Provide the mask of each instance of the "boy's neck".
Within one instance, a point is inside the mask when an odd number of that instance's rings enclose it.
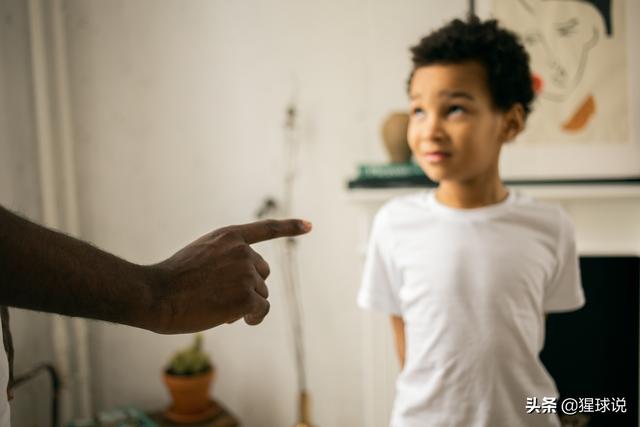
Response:
[[[467,209],[483,207],[499,203],[505,200],[509,194],[508,190],[498,177],[488,182],[481,180],[466,182],[449,181],[445,180],[441,181],[436,191],[436,197],[439,202],[449,207],[461,209]]]

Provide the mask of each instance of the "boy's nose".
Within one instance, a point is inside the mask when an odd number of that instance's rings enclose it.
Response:
[[[420,128],[420,139],[424,141],[438,141],[442,139],[444,134],[443,132],[441,119],[435,116],[436,115],[431,115],[422,122]]]

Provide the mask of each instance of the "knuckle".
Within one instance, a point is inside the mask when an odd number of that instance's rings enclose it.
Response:
[[[265,301],[265,306],[263,314],[263,318],[264,317],[270,312],[270,303],[267,301]]]
[[[265,261],[262,262],[264,262],[263,267],[265,275],[265,278],[270,275],[271,271],[269,264]]]
[[[240,296],[241,304],[249,311],[254,308],[255,302],[254,297],[253,295],[254,291],[252,287],[247,286],[242,289]]]
[[[280,233],[281,226],[280,222],[276,220],[270,219],[271,220],[266,220],[264,224],[268,234],[272,237],[278,235],[279,231]]]
[[[258,291],[258,293],[266,299],[268,298],[269,292],[268,288],[265,282],[263,281],[259,281],[256,288]]]
[[[240,236],[239,234],[234,228],[230,227],[225,227],[220,229],[216,232],[217,238],[223,241],[227,242],[231,242],[236,241],[238,240]]]
[[[256,282],[256,277],[254,273],[251,269],[247,268],[245,272],[243,273],[242,277],[242,281],[245,286],[246,289],[253,289],[254,286]]]
[[[230,233],[231,232],[231,228],[228,226],[224,227],[219,228],[212,233],[214,235],[219,237],[224,236]]]
[[[244,292],[247,290],[251,289],[256,279],[254,278],[255,273],[254,269],[250,267],[249,263],[243,262],[236,262],[228,266],[230,273],[230,278],[239,292]]]
[[[233,247],[233,251],[234,255],[239,259],[244,260],[248,260],[251,256],[251,249],[248,245],[244,244]]]
[[[260,305],[256,305],[255,310],[248,314],[247,313],[246,319],[248,324],[255,325],[261,323],[268,314],[270,310],[270,304],[265,301],[265,303]]]

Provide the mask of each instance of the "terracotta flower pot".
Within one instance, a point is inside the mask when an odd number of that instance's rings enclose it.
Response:
[[[168,388],[173,400],[173,405],[170,410],[175,414],[188,415],[199,414],[207,411],[211,404],[211,400],[209,396],[209,391],[210,385],[214,377],[215,371],[213,368],[200,374],[191,376],[171,375],[165,372],[164,377],[164,381]]]

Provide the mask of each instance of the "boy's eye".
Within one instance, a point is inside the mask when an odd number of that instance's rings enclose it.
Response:
[[[417,118],[421,118],[424,117],[425,114],[422,108],[416,107],[411,110],[411,115]]]
[[[466,113],[466,109],[464,107],[457,105],[453,105],[449,107],[448,107],[446,113],[447,111],[447,116],[458,115]]]

